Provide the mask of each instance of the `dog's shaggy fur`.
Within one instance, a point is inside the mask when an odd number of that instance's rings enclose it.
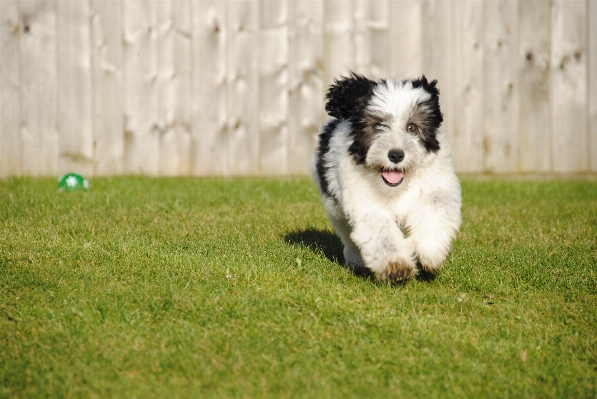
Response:
[[[383,80],[376,82],[352,73],[347,77],[340,77],[328,89],[326,110],[331,117],[322,129],[311,170],[322,195],[325,208],[336,231],[343,243],[345,261],[353,270],[366,267],[382,281],[389,281],[394,284],[402,283],[417,274],[418,266],[431,273],[437,272],[448,256],[461,223],[461,191],[459,182],[455,174],[446,137],[439,129],[443,119],[439,104],[439,91],[436,87],[437,81],[428,82],[424,76],[416,80]]]

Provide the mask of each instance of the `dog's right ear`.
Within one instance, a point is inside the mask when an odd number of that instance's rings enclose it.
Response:
[[[335,79],[333,84],[330,86],[326,95],[327,102],[325,109],[329,115],[338,119],[349,119],[353,116],[361,112],[368,104],[370,98],[377,83],[353,72],[350,72],[350,76],[346,77],[342,77],[338,80]]]

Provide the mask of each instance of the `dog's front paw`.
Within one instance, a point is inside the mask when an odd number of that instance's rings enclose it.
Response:
[[[435,274],[438,273],[444,262],[446,258],[448,253],[448,249],[444,248],[439,248],[430,250],[428,247],[425,251],[419,250],[417,254],[421,267],[421,268],[427,272]]]
[[[389,282],[393,285],[399,285],[404,283],[415,276],[417,274],[417,270],[414,265],[410,262],[402,261],[392,261],[387,264],[385,269],[380,273],[377,274],[378,279],[383,282]]]

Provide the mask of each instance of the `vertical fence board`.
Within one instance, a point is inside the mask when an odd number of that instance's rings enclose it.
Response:
[[[589,126],[588,126],[590,138],[590,163],[589,167],[591,171],[597,171],[597,1],[588,1],[588,26],[589,30],[588,47],[589,57],[588,61],[589,79],[588,85],[589,89],[588,93],[589,105],[588,111],[589,113]]]
[[[248,0],[243,2],[235,3],[228,9],[229,32],[228,43],[228,110],[229,114],[228,125],[228,152],[227,167],[230,174],[237,175],[250,175],[259,173],[259,98],[259,86],[258,63],[260,59],[260,52],[258,39],[259,19],[259,0]]]
[[[356,69],[370,78],[376,80],[389,77],[392,65],[389,49],[391,41],[390,32],[390,0],[355,0],[355,65]]]
[[[125,122],[125,172],[130,173],[136,173],[156,175],[159,170],[159,127],[157,93],[157,2],[149,0],[127,0],[123,2],[124,8],[123,16],[124,34],[124,64],[125,100],[124,104]]]
[[[124,107],[123,54],[122,40],[123,36],[122,1],[91,0],[91,40],[93,95],[93,127],[95,139],[94,151],[95,175],[106,175],[119,174],[124,171],[124,135],[123,112]]]
[[[76,171],[88,175],[93,172],[93,146],[94,136],[92,122],[92,88],[91,84],[90,23],[89,3],[82,1],[56,1],[57,10],[58,98],[59,154],[59,169],[61,173]]]
[[[453,139],[452,144],[455,166],[458,171],[478,173],[483,171],[483,95],[482,91],[483,75],[483,59],[484,51],[481,41],[483,34],[484,22],[482,18],[483,2],[457,2],[452,9],[452,48],[454,59],[454,83],[452,87],[455,104],[453,118]]]
[[[423,46],[428,49],[423,60],[423,71],[429,80],[438,80],[437,86],[440,90],[440,103],[441,109],[444,115],[444,121],[442,125],[441,130],[448,136],[450,143],[454,143],[453,133],[455,120],[459,117],[454,111],[454,92],[455,88],[454,81],[455,66],[454,59],[451,49],[452,37],[453,31],[452,26],[453,22],[451,9],[453,3],[442,0],[430,0],[427,5],[423,19],[427,22],[428,28],[424,37],[424,41]]]
[[[371,61],[371,49],[369,45],[370,37],[369,31],[370,15],[369,8],[370,2],[367,0],[353,0],[353,32],[354,60],[353,59],[354,66],[351,68],[372,79],[374,79],[370,71]]]
[[[324,104],[324,94],[325,90],[322,78],[323,50],[323,0],[304,2],[290,2],[291,11],[289,41],[289,82],[288,115],[289,125],[288,152],[288,173],[293,174],[306,174],[314,150],[316,137],[319,131],[320,125],[325,117]]]
[[[526,172],[548,172],[551,168],[551,134],[550,85],[550,7],[550,3],[543,0],[519,0],[519,26],[520,30],[518,50],[516,57],[516,64],[519,68],[518,77],[518,88],[519,116],[518,133],[520,137],[520,170]]]
[[[227,164],[227,41],[228,24],[227,19],[227,2],[219,0],[201,0],[192,2],[192,104],[192,173],[198,175],[215,175],[228,173]]]
[[[552,162],[555,171],[560,172],[584,171],[588,169],[588,156],[589,146],[587,130],[587,104],[587,51],[586,47],[588,30],[586,17],[587,5],[586,0],[554,0],[552,8],[552,36],[551,79],[552,95],[551,102],[553,155]]]
[[[484,130],[484,171],[491,172],[504,172],[517,170],[519,158],[518,104],[515,100],[519,90],[516,78],[517,65],[513,61],[517,59],[518,22],[517,13],[517,0],[498,0],[484,3],[484,28],[485,32],[483,46],[485,50],[483,61],[484,78],[483,83],[484,103],[483,124],[479,124]]]
[[[288,46],[289,42],[288,21],[288,0],[261,0],[260,8],[260,28],[259,47],[260,51],[259,72],[259,123],[260,145],[259,157],[261,173],[269,175],[282,175],[288,173]]]
[[[56,5],[54,1],[42,0],[24,0],[20,2],[22,31],[20,51],[21,55],[21,66],[22,88],[21,95],[22,107],[21,112],[22,118],[21,127],[24,164],[22,173],[33,176],[58,174],[58,134],[57,103],[57,62],[56,39]]]
[[[391,0],[374,0],[368,4],[369,17],[368,28],[369,38],[368,42],[370,57],[369,74],[375,79],[382,79],[392,77],[392,61],[391,52],[387,50],[390,48],[392,42],[390,24],[390,14]]]
[[[422,25],[423,5],[423,0],[400,0],[390,2],[390,21],[392,65],[391,76],[401,79],[421,77],[423,68],[423,29]]]
[[[191,17],[189,1],[158,1],[158,49],[159,53],[158,76],[159,135],[159,174],[164,175],[188,175],[191,171],[191,104],[192,100],[191,83]]]
[[[346,75],[349,70],[354,69],[354,31],[353,20],[354,12],[352,2],[341,0],[326,0],[324,3],[324,27],[325,31],[324,36],[324,85],[330,85],[334,79],[342,75]]]
[[[21,92],[19,38],[22,33],[19,18],[18,0],[8,0],[0,2],[0,59],[3,63],[0,67],[0,177],[22,174],[22,167],[23,163],[22,154],[23,149],[20,135],[21,113]]]

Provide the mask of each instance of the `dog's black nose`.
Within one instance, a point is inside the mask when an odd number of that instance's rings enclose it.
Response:
[[[388,156],[389,160],[394,163],[396,164],[400,162],[404,159],[405,155],[403,150],[398,150],[394,149],[389,151]]]

